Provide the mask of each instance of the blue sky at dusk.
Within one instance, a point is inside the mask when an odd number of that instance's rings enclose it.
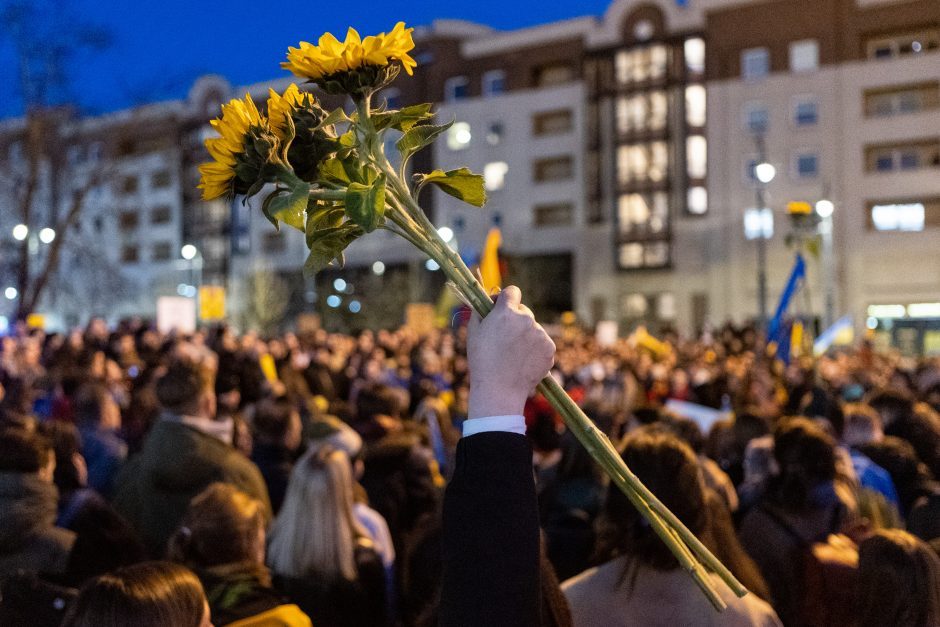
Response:
[[[457,18],[479,22],[500,29],[511,29],[578,16],[603,14],[611,0],[559,0],[512,2],[492,0],[381,2],[339,2],[282,0],[277,2],[167,0],[156,1],[70,0],[71,13],[109,30],[114,42],[105,51],[83,55],[73,67],[70,83],[73,98],[90,113],[118,109],[142,102],[183,97],[196,76],[206,73],[219,73],[238,86],[285,75],[278,65],[289,46],[302,39],[313,40],[326,30],[339,35],[350,24],[364,34],[390,29],[400,19],[411,25],[427,24],[437,18]],[[0,118],[20,114],[23,106],[18,93],[10,93],[16,79],[16,58],[9,40],[0,32]]]

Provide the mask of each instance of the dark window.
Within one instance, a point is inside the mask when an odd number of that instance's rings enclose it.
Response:
[[[137,212],[133,210],[128,210],[126,211],[122,211],[119,215],[119,228],[123,231],[131,231],[137,228],[139,224],[139,216]]]
[[[160,242],[155,244],[154,245],[152,251],[152,261],[166,261],[172,258],[172,247],[170,242]]]
[[[121,250],[121,261],[124,263],[137,263],[139,260],[139,251],[138,247],[134,246],[123,246]]]
[[[166,170],[156,172],[152,175],[151,186],[156,189],[169,187],[171,185],[172,179],[170,171]]]
[[[263,245],[263,250],[267,253],[276,253],[286,251],[286,239],[282,233],[278,232],[268,232],[264,234]]]
[[[534,225],[539,227],[552,226],[563,226],[572,224],[573,218],[573,205],[570,203],[553,203],[547,204],[537,205],[533,207],[533,219]]]
[[[561,110],[549,111],[535,114],[532,119],[533,123],[533,135],[537,136],[559,134],[566,133],[572,130],[573,124],[573,118],[571,109],[563,109]]]
[[[571,179],[574,173],[573,158],[570,155],[537,160],[533,163],[534,173],[534,181],[541,182],[559,181]]]
[[[151,224],[165,224],[170,223],[172,219],[171,208],[168,206],[160,206],[154,208],[151,213]]]
[[[124,194],[132,194],[137,192],[139,187],[139,182],[137,176],[127,176],[122,179],[120,186],[120,191]]]

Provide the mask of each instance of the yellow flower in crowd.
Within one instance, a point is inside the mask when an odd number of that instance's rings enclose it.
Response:
[[[383,33],[362,39],[355,29],[349,27],[345,40],[341,42],[328,32],[321,36],[316,46],[302,41],[297,48],[289,47],[286,62],[282,62],[281,66],[300,77],[316,80],[336,73],[356,70],[364,65],[387,66],[391,60],[398,60],[410,76],[417,63],[408,53],[415,47],[412,37],[413,28],[406,28],[403,22],[398,22],[389,34]]]
[[[213,128],[219,133],[220,137],[207,139],[204,144],[214,160],[200,165],[201,181],[198,187],[203,190],[203,200],[209,200],[230,194],[235,176],[236,156],[244,151],[245,137],[251,127],[261,125],[263,119],[248,93],[243,100],[235,99],[222,106],[222,116],[210,122]]]

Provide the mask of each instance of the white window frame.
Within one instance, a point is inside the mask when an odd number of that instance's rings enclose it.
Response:
[[[791,160],[791,178],[796,181],[814,181],[819,179],[821,175],[821,159],[819,149],[797,149],[792,153]],[[815,174],[810,176],[802,175],[799,171],[799,161],[802,157],[813,156],[816,158],[816,170]]]
[[[506,91],[505,87],[506,73],[502,68],[485,72],[482,77],[482,93],[484,97],[490,97],[504,93]],[[495,93],[492,89],[492,85],[495,80],[501,80],[503,83],[503,89]]]
[[[819,68],[819,42],[815,39],[804,39],[790,42],[789,47],[789,68],[792,73],[808,73],[817,71]]]
[[[771,60],[769,47],[753,47],[741,51],[740,66],[740,70],[741,78],[746,81],[758,81],[763,79],[771,72]],[[760,73],[752,73],[748,71],[749,59],[754,59],[761,55],[766,60],[764,70]]]
[[[470,82],[468,77],[464,75],[452,76],[445,80],[444,87],[445,102],[453,102],[464,99],[456,97],[456,87],[469,87]]]
[[[795,96],[791,99],[790,118],[791,126],[796,129],[809,129],[819,127],[820,121],[820,105],[818,97],[812,94],[803,94]],[[797,119],[797,112],[800,105],[809,103],[814,103],[816,111],[816,121],[812,124],[800,124]]]

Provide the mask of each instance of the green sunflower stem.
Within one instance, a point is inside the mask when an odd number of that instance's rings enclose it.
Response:
[[[559,413],[567,426],[615,484],[645,518],[716,609],[722,611],[727,605],[718,593],[709,574],[710,569],[738,596],[745,596],[748,591],[734,576],[662,502],[631,471],[607,436],[601,432],[551,376],[547,376],[538,384],[538,389]],[[401,231],[400,235],[435,260],[465,300],[482,318],[493,309],[493,300],[457,253],[441,237],[413,196],[407,183],[396,173],[387,159],[371,120],[369,97],[355,99],[366,149],[364,157],[385,174],[388,188],[387,217]]]

